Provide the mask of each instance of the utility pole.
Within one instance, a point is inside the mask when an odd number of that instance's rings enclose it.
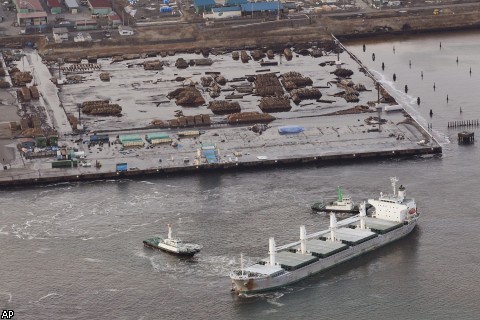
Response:
[[[280,21],[280,0],[277,0],[277,21]]]

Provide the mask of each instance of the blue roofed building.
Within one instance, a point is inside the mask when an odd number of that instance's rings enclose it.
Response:
[[[246,13],[259,12],[277,12],[277,10],[283,11],[283,3],[276,1],[268,2],[264,1],[266,2],[256,2],[241,4],[241,6],[242,12]]]
[[[232,6],[230,7],[215,7],[211,9],[211,12],[203,12],[203,18],[206,19],[219,19],[232,18],[241,17],[242,13],[241,8],[240,6]]]
[[[207,11],[211,11],[212,8],[216,6],[216,2],[213,0],[194,0],[193,3],[195,9],[195,13],[200,14]]]
[[[248,3],[248,0],[225,0],[225,6],[241,6],[239,5],[244,4]]]

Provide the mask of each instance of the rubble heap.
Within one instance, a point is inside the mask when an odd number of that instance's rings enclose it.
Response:
[[[238,102],[231,102],[223,100],[218,100],[220,101],[213,101],[209,102],[209,106],[208,107],[212,112],[213,113],[217,115],[223,115],[227,114],[238,113],[242,111]]]

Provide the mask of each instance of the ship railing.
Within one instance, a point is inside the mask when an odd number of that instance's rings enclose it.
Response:
[[[243,272],[240,270],[235,270],[230,272],[230,277],[236,279],[241,280],[246,279],[257,278],[261,278],[267,276],[264,274],[253,272],[243,271]]]

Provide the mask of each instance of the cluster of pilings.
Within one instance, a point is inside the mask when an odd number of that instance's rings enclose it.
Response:
[[[458,133],[458,143],[461,144],[473,144],[474,142],[474,133],[472,132],[467,132],[466,131]]]
[[[448,128],[452,128],[467,127],[477,127],[480,125],[479,120],[464,120],[462,121],[458,121],[448,122],[447,125]]]

